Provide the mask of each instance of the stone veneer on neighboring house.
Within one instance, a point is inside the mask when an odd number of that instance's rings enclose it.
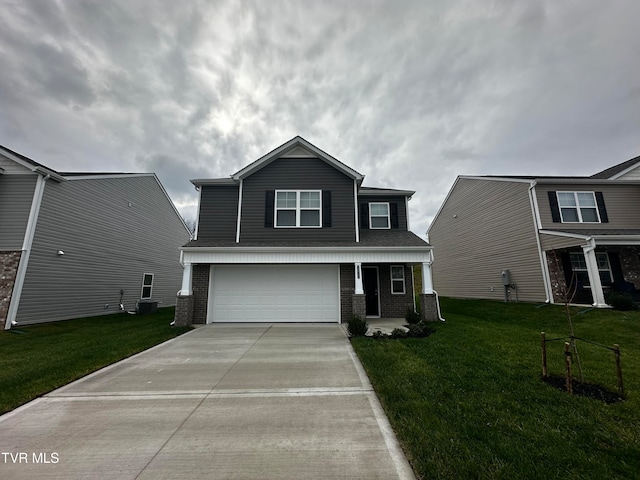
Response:
[[[634,284],[636,289],[640,291],[640,247],[636,246],[623,246],[619,248],[619,257],[622,268],[625,273],[625,280]]]
[[[4,251],[0,253],[0,327],[4,327],[8,312],[11,298],[22,251]]]
[[[634,246],[621,246],[610,250],[618,253],[624,276],[624,280],[634,284],[636,290],[640,290],[640,247]],[[554,252],[547,252],[547,263],[549,270],[553,293],[555,303],[564,303],[563,293],[567,287],[563,267],[559,256],[563,252],[579,252],[582,250],[573,248],[574,249],[559,249]],[[581,299],[573,299],[576,301]]]

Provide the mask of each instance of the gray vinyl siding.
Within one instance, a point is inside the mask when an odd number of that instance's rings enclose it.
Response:
[[[429,240],[434,250],[433,277],[435,289],[440,295],[467,298],[505,299],[501,275],[502,270],[510,269],[512,281],[518,285],[518,299],[525,301],[544,301],[546,297],[536,239],[536,232],[528,194],[529,183],[523,183],[460,178],[429,230]]]
[[[24,237],[32,203],[35,187],[38,175],[0,175],[0,250],[21,250],[23,245]]]
[[[200,203],[200,207],[198,229],[198,239],[225,240],[235,240],[236,236],[237,220],[238,194],[238,186],[202,186]]]
[[[635,168],[617,178],[617,180],[640,180],[640,166],[636,166]]]
[[[19,174],[27,174],[31,173],[31,170],[21,165],[15,161],[9,158],[4,156],[2,149],[0,147],[0,166],[6,175]]]
[[[637,208],[640,203],[640,185],[632,185],[608,184],[604,183],[599,185],[555,184],[537,184],[536,191],[542,227],[544,229],[569,229],[573,230],[614,229],[640,229],[640,219]],[[608,223],[567,223],[553,222],[548,194],[549,191],[597,191],[602,192],[608,217]]]
[[[72,180],[61,183],[47,182],[45,189],[17,317],[18,323],[32,323],[106,314],[117,312],[121,288],[125,291],[123,302],[127,309],[132,310],[141,294],[143,273],[154,273],[152,299],[158,301],[160,306],[174,305],[177,292],[181,287],[182,268],[179,262],[180,247],[189,240],[189,234],[153,175],[123,178]],[[63,257],[56,254],[57,250],[65,251]]]
[[[396,203],[398,207],[398,229],[403,230],[407,230],[407,220],[406,201],[404,196],[371,196],[367,195],[365,196],[359,196],[358,201],[359,209],[361,204],[366,203]]]
[[[320,159],[314,158],[279,158],[260,170],[245,178],[243,184],[240,242],[260,240],[291,241],[306,240],[329,241],[351,241],[355,240],[354,185],[353,180]],[[332,226],[324,228],[285,228],[265,227],[265,191],[282,189],[302,190],[330,190],[332,202]]]

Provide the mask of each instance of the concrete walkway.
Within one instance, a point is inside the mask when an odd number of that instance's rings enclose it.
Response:
[[[198,478],[227,479],[410,479],[414,477],[365,374],[340,325],[263,324],[237,325],[207,325],[86,377],[0,417],[0,478],[127,479]]]

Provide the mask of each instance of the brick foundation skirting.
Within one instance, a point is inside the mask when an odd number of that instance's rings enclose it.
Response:
[[[207,320],[207,313],[209,289],[210,264],[198,264],[193,266],[192,280],[193,296],[193,324],[205,324]]]
[[[188,326],[192,324],[193,318],[193,308],[194,304],[192,295],[178,295],[176,304],[174,320],[175,322],[175,326]]]
[[[437,298],[435,294],[426,294],[420,293],[421,307],[421,321],[438,321],[439,319]]]
[[[366,314],[366,296],[363,294],[352,294],[352,315],[357,316],[365,320]],[[343,319],[344,323],[350,319]]]

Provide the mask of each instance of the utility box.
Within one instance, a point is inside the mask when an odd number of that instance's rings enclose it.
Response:
[[[140,315],[155,313],[157,309],[158,302],[150,300],[140,300],[138,303],[138,309],[137,313]]]
[[[510,273],[510,270],[507,269],[502,271],[502,282],[503,286],[508,286],[512,284]]]

